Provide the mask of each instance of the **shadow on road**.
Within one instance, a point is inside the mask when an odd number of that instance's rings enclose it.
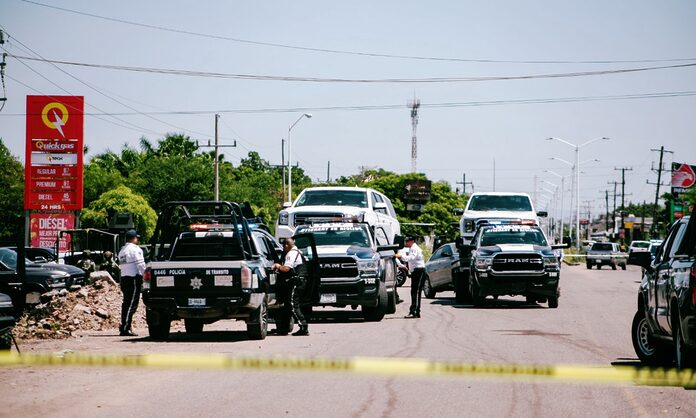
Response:
[[[315,309],[309,317],[307,318],[309,323],[354,323],[365,322],[361,310],[333,310]]]
[[[611,363],[612,366],[619,366],[640,367],[645,367],[645,365],[643,365],[639,359],[635,358],[619,358],[612,362]]]
[[[458,309],[546,309],[546,307],[536,303],[530,304],[525,301],[504,299],[493,299],[487,298],[482,307],[476,307],[471,304],[463,303],[459,303],[453,298],[437,298],[429,303],[434,305],[451,306]]]

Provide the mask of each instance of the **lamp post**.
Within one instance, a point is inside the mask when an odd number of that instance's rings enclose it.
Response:
[[[553,189],[552,214],[553,213],[551,226],[550,230],[552,233],[554,240],[557,234],[556,231],[557,226],[556,221],[558,217],[558,185],[555,184],[544,179],[540,179],[541,182],[551,186]]]
[[[559,213],[560,223],[561,241],[563,238],[563,225],[564,203],[564,193],[565,195],[564,182],[565,177],[551,170],[544,170],[544,171],[557,177],[561,179],[560,190],[560,208]]]
[[[287,139],[288,143],[288,201],[292,204],[292,168],[291,157],[292,159],[291,152],[292,148],[291,147],[291,131],[304,117],[308,118],[312,118],[312,114],[308,113],[304,113],[291,125],[289,126]]]
[[[546,198],[549,200],[545,202],[539,202],[544,204],[546,210],[548,215],[546,215],[552,220],[549,222],[547,222],[546,229],[547,236],[551,236],[551,224],[553,221],[551,215],[554,211],[554,207],[555,193],[551,190],[542,186],[537,186],[536,192],[541,194],[541,198]]]
[[[581,144],[574,144],[559,138],[551,137],[546,140],[555,140],[574,148],[575,150],[575,177],[576,199],[576,250],[580,251],[580,235],[579,226],[580,218],[579,220],[580,212],[580,180],[579,176],[580,172],[579,167],[580,163],[579,158],[579,150],[588,145],[600,140],[609,140],[609,137],[601,137],[595,138]]]

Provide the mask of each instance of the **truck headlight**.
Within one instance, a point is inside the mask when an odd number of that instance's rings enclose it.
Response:
[[[289,219],[289,213],[285,211],[281,211],[279,214],[278,223],[280,225],[288,225]]]
[[[556,257],[544,257],[544,266],[547,267],[558,267],[558,258]]]
[[[464,228],[465,232],[474,232],[474,221],[472,220],[465,220],[464,223]]]
[[[493,260],[490,256],[486,258],[477,258],[475,262],[475,267],[478,269],[486,269],[490,266],[492,265]]]
[[[358,269],[361,274],[377,274],[379,269],[379,262],[376,260],[359,260],[357,264],[358,264]]]

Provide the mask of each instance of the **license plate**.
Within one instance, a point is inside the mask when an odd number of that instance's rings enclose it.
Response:
[[[596,260],[596,264],[601,264],[602,262],[602,260]]]
[[[205,306],[206,304],[206,299],[204,298],[189,298],[188,301],[188,305],[191,306]]]
[[[26,294],[26,303],[29,304],[39,304],[40,302],[40,293],[38,292],[30,292]]]
[[[321,294],[320,297],[320,303],[324,304],[335,303],[337,302],[336,294]]]

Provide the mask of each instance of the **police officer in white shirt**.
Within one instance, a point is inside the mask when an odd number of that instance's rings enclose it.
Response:
[[[138,245],[138,240],[139,236],[135,230],[128,230],[125,235],[126,239],[126,243],[119,252],[118,256],[121,273],[120,285],[123,295],[120,331],[120,336],[137,336],[131,331],[132,320],[133,316],[137,309],[142,288],[143,276],[146,266],[142,249]]]
[[[416,243],[413,235],[406,238],[405,244],[409,249],[409,254],[397,254],[396,257],[403,261],[407,262],[408,268],[411,275],[411,305],[409,309],[409,313],[405,318],[420,318],[420,314],[421,296],[425,273],[425,264],[422,251]]]
[[[300,303],[300,297],[306,286],[306,279],[300,270],[304,267],[304,261],[303,256],[291,237],[283,242],[284,250],[284,261],[282,265],[277,263],[273,265],[273,269],[279,272],[280,278],[285,287],[284,298],[284,305],[285,309],[289,310],[294,319],[299,324],[300,329],[291,335],[298,336],[308,336],[309,334],[307,321],[301,310]]]

